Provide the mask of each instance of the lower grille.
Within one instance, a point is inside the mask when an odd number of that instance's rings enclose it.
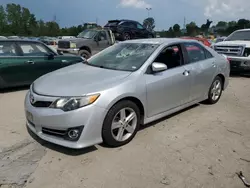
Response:
[[[61,48],[66,49],[70,48],[70,42],[68,41],[58,41],[58,48]]]
[[[58,130],[46,128],[43,127],[42,130],[43,133],[49,135],[60,137],[62,137],[62,138],[66,136],[67,132],[67,130]]]
[[[41,108],[45,108],[49,107],[52,103],[52,101],[37,101],[33,104],[32,105],[32,106]]]

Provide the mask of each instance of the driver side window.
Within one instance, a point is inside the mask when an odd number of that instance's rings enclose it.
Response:
[[[142,25],[138,23],[137,24],[137,29],[144,29]]]
[[[32,43],[23,43],[19,44],[21,49],[23,53],[23,56],[43,56],[49,53],[50,51],[40,44]]]
[[[181,47],[178,45],[172,45],[174,46],[169,46],[163,49],[154,62],[163,63],[168,66],[166,67],[169,69],[170,69],[178,67],[182,65],[182,59],[183,55],[182,57]]]

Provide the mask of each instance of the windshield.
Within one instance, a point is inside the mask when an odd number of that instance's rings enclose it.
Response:
[[[109,69],[125,71],[130,71],[132,72],[138,70],[145,62],[155,50],[159,45],[154,44],[134,43],[119,43],[110,47],[89,59],[87,63],[89,65]]]
[[[79,33],[80,34],[76,37],[79,38],[83,38],[90,39],[94,37],[96,35],[97,31],[93,30],[84,30],[83,32]]]
[[[238,31],[236,32],[231,34],[225,41],[232,41],[239,40],[250,41],[250,31]]]

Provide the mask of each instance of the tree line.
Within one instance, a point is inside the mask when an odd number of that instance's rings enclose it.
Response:
[[[6,5],[7,6],[0,5],[0,35],[5,36],[15,35],[20,36],[62,36],[66,35],[75,36],[86,28],[86,24],[80,24],[77,26],[67,27],[61,28],[57,22],[56,18],[54,18],[50,21],[46,22],[40,19],[38,20],[34,14],[30,12],[28,8],[23,7],[18,4],[11,3]],[[245,19],[241,19],[237,21],[226,22],[222,21],[211,27],[210,26],[213,21],[207,20],[206,24],[202,24],[199,28],[195,22],[188,23],[185,28],[181,28],[180,24],[175,24],[167,30],[164,30],[157,33],[162,37],[177,37],[185,35],[186,36],[195,36],[201,34],[206,34],[204,35],[213,34],[224,35],[226,36],[236,30],[246,28],[250,28],[250,20]],[[153,30],[155,27],[155,22],[153,18],[146,18],[142,24],[147,28]]]

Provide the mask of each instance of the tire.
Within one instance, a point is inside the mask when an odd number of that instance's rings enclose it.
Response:
[[[207,104],[215,104],[219,101],[222,94],[223,88],[223,83],[222,79],[218,76],[217,75],[215,79],[214,79],[212,84],[209,90],[208,95],[208,99],[206,101]],[[218,86],[217,84],[218,84],[219,84]],[[217,86],[216,88],[216,84]]]
[[[79,53],[79,55],[86,59],[90,58],[91,56],[90,52],[89,52],[86,50],[80,50]]]
[[[131,38],[131,37],[130,33],[126,32],[123,34],[123,39],[124,41],[132,39]]]
[[[140,111],[137,105],[131,101],[127,100],[126,100],[119,102],[112,107],[108,112],[106,116],[103,124],[102,133],[103,140],[105,145],[107,145],[111,147],[118,147],[126,144],[130,142],[135,136],[139,128],[140,124]],[[129,115],[131,120],[126,125],[125,121],[120,122],[122,118],[120,117],[125,117],[128,119]],[[123,112],[124,109],[125,111],[125,116],[122,116]],[[132,112],[135,117],[132,119]]]

